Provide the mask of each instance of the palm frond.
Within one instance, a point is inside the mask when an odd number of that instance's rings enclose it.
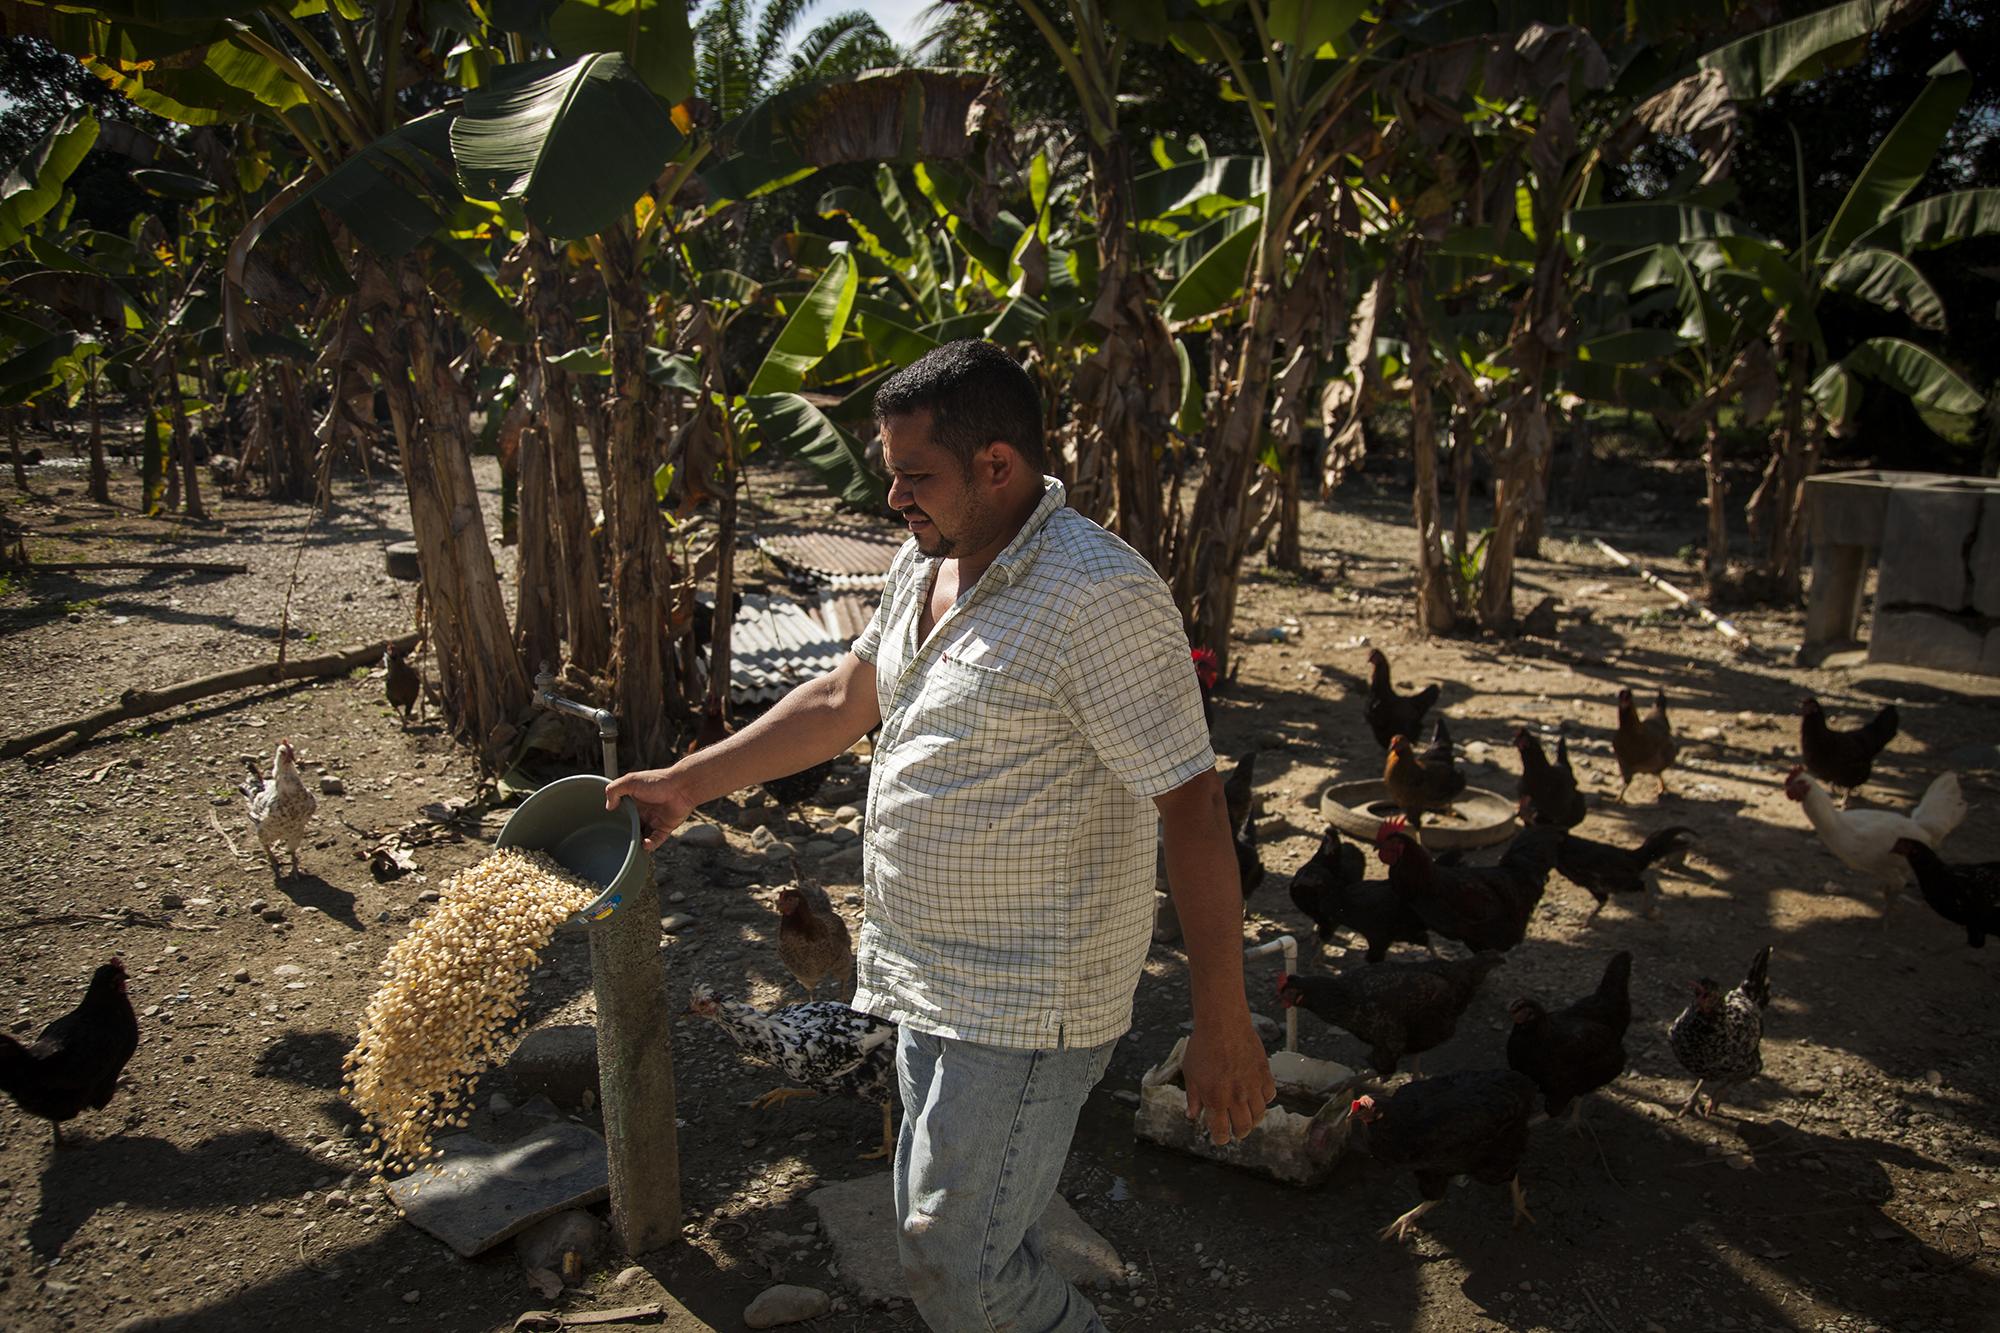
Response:
[[[789,57],[789,68],[781,85],[855,73],[863,69],[908,64],[906,55],[870,14],[863,11],[847,11],[828,18],[805,35]]]

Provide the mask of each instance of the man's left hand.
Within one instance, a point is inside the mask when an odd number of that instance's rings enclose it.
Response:
[[[1224,1021],[1198,1019],[1183,1054],[1182,1069],[1189,1118],[1202,1125],[1216,1147],[1243,1139],[1261,1120],[1277,1092],[1264,1048],[1246,1010]]]

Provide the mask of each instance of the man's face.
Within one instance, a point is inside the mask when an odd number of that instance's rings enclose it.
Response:
[[[932,558],[948,557],[976,550],[994,525],[993,503],[951,452],[931,442],[931,413],[924,410],[885,420],[882,426],[883,461],[892,478],[887,502],[904,519],[922,554]]]

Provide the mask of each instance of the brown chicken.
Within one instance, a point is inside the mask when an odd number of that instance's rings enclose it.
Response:
[[[1618,697],[1618,721],[1613,737],[1613,748],[1621,775],[1621,788],[1615,799],[1622,802],[1632,779],[1639,774],[1652,774],[1659,783],[1659,796],[1667,795],[1664,773],[1674,763],[1678,747],[1672,733],[1663,691],[1657,691],[1653,708],[1643,719],[1639,716],[1630,689],[1620,689]]]
[[[1386,750],[1395,736],[1420,736],[1422,717],[1438,701],[1440,685],[1433,684],[1411,695],[1399,695],[1393,687],[1388,660],[1379,649],[1371,649],[1368,659],[1372,670],[1364,713],[1364,717],[1379,746]]]
[[[824,888],[801,879],[796,885],[780,890],[776,907],[781,917],[778,946],[780,961],[805,990],[809,1000],[814,999],[819,985],[830,980],[837,991],[843,990],[853,962],[851,935],[846,921],[833,907]]]
[[[1566,738],[1558,736],[1556,760],[1552,765],[1534,735],[1524,727],[1517,730],[1513,741],[1522,762],[1522,774],[1519,786],[1523,820],[1533,823],[1572,829],[1586,817],[1586,802],[1578,787],[1566,748]]]
[[[49,1023],[30,1047],[0,1033],[0,1087],[26,1111],[51,1122],[56,1148],[65,1146],[60,1125],[86,1109],[103,1109],[113,1097],[119,1075],[138,1045],[138,1024],[126,987],[126,969],[116,957],[96,970],[84,998],[73,1010]]]
[[[1451,762],[1448,755],[1428,762],[1418,756],[1408,737],[1399,735],[1392,739],[1385,761],[1383,780],[1393,801],[1416,825],[1424,812],[1447,810],[1456,796],[1466,788],[1466,780]]]
[[[1837,731],[1830,727],[1818,699],[1808,696],[1801,705],[1801,754],[1808,773],[1847,795],[1868,783],[1875,760],[1898,733],[1900,722],[1898,708],[1893,703],[1883,706],[1871,720],[1854,729]]]
[[[385,673],[385,696],[389,704],[403,714],[402,726],[406,729],[410,725],[412,710],[418,710],[421,717],[422,683],[421,673],[408,662],[410,649],[393,646],[384,653],[383,662]]]

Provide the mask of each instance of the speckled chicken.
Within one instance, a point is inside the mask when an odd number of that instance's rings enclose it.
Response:
[[[276,748],[270,779],[264,780],[253,767],[242,787],[252,828],[271,861],[274,873],[280,868],[276,848],[283,845],[290,852],[290,875],[298,874],[298,854],[317,806],[316,798],[306,786],[297,765],[296,753],[290,742],[281,740]]]
[[[812,1000],[821,984],[830,980],[838,991],[843,990],[853,959],[851,934],[845,919],[835,910],[824,887],[801,880],[798,884],[781,889],[775,906],[780,915],[778,950],[781,962]]]
[[[717,1023],[752,1060],[774,1067],[799,1086],[774,1089],[756,1100],[758,1110],[795,1098],[816,1095],[850,1095],[872,1100],[881,1105],[883,1138],[880,1150],[864,1155],[869,1161],[890,1156],[894,1149],[892,1107],[897,1096],[895,1068],[897,1025],[837,1002],[821,1001],[783,1007],[766,1013],[700,984],[692,988],[689,1011]]]
[[[1277,988],[1284,1007],[1303,1007],[1330,1024],[1351,1033],[1370,1047],[1369,1060],[1376,1072],[1385,1078],[1394,1073],[1403,1055],[1411,1055],[1413,1070],[1419,1066],[1421,1053],[1443,1044],[1454,1034],[1457,1023],[1490,971],[1504,961],[1500,953],[1488,952],[1464,959],[1385,963],[1353,969],[1339,975],[1280,975]]]
[[[1717,1109],[1719,1092],[1761,1073],[1762,1019],[1771,997],[1768,975],[1771,947],[1767,945],[1756,955],[1743,982],[1725,994],[1712,979],[1702,978],[1695,983],[1695,1001],[1676,1018],[1669,1031],[1669,1043],[1679,1063],[1698,1080],[1679,1113],[1694,1109],[1705,1087],[1709,1091],[1707,1108],[1698,1112],[1707,1117]]]

